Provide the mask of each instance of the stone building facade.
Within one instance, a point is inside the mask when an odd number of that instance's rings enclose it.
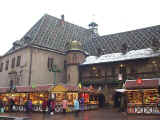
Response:
[[[107,95],[107,91],[113,91],[114,88],[118,88],[121,84],[118,80],[121,76],[123,80],[130,79],[137,79],[138,77],[145,78],[152,78],[159,77],[159,55],[160,25],[131,31],[108,35],[100,36],[98,33],[98,24],[92,21],[88,28],[84,28],[65,21],[64,16],[59,19],[49,15],[45,15],[19,40],[14,42],[12,48],[6,53],[0,57],[0,87],[21,86],[41,85],[65,83],[66,84],[76,85],[80,82],[86,86],[93,85],[98,88],[100,86],[103,88]],[[142,50],[139,55],[134,54],[141,57],[135,57],[131,59],[118,59],[119,58],[125,58],[131,51],[135,54],[138,50]],[[93,58],[90,63],[85,64],[89,57]],[[145,54],[144,53],[143,49],[149,50],[149,53]],[[113,61],[106,61],[112,59],[104,56],[112,56]],[[113,57],[118,56],[118,58]],[[113,60],[117,59],[116,61]],[[95,61],[100,60],[97,62]]]

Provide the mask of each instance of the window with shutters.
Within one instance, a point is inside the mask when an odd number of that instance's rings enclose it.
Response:
[[[8,70],[9,62],[9,60],[6,61],[5,70]]]
[[[15,66],[15,58],[16,57],[12,58],[12,61],[11,68],[14,68]]]
[[[53,65],[54,59],[52,58],[48,58],[48,69],[51,70]]]
[[[0,72],[4,71],[3,70],[3,63],[1,63],[0,66]]]
[[[21,56],[17,56],[17,61],[16,65],[17,67],[20,66],[21,58]]]

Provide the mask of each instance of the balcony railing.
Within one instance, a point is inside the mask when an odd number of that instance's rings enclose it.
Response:
[[[81,80],[85,82],[90,82],[99,84],[98,83],[106,84],[119,83],[121,82],[118,80],[118,74],[114,75],[104,76],[85,76],[81,77]],[[142,73],[137,73],[127,74],[124,76],[123,77],[123,81],[128,80],[126,79],[131,80],[136,80],[138,78],[147,79],[156,78],[160,78],[160,72],[144,72]]]

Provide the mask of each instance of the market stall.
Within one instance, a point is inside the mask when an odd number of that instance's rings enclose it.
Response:
[[[149,79],[151,80],[144,79],[146,80],[141,80],[141,82],[139,82],[136,80],[130,80],[132,81],[127,80],[125,84],[126,91],[125,91],[127,95],[128,100],[127,107],[127,112],[131,114],[160,114],[160,107],[159,109],[158,104],[160,99],[160,95],[158,91],[159,84],[159,80],[155,80]]]
[[[4,104],[5,106],[5,111],[9,111],[9,106],[11,98],[13,100],[15,104],[14,111],[18,111],[23,112],[25,111],[25,106],[24,106],[26,102],[26,101],[30,99],[32,101],[33,107],[33,111],[42,111],[42,107],[41,107],[44,100],[48,100],[49,93],[48,91],[50,87],[51,86],[37,86],[33,88],[33,87],[28,86],[28,87],[22,86],[20,86],[16,87],[15,91],[9,91],[9,87],[5,92],[4,90],[2,94],[2,90],[0,88],[1,95],[0,93],[0,98]]]

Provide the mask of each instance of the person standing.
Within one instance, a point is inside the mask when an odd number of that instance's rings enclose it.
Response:
[[[42,104],[42,109],[44,114],[46,111],[47,105],[47,101],[45,99]]]
[[[82,97],[80,98],[81,110],[84,111],[84,97]]]
[[[64,98],[63,102],[62,100],[63,111],[64,115],[66,113],[66,109],[67,109],[68,102],[66,98]]]
[[[51,99],[50,106],[50,110],[51,108],[50,114],[53,115],[55,111],[55,107],[56,103],[54,99],[52,101]]]
[[[28,109],[30,113],[32,110],[32,101],[30,99],[28,102]]]
[[[0,99],[0,111],[1,113],[4,112],[4,106],[2,101]]]
[[[75,99],[74,102],[74,104],[75,116],[78,116],[79,110],[79,103],[78,99]]]
[[[11,98],[9,102],[10,102],[9,105],[9,111],[12,112],[13,112],[13,107],[15,107],[15,103],[13,99]]]
[[[28,101],[27,99],[24,105],[26,113],[28,113],[29,109],[28,108]]]

